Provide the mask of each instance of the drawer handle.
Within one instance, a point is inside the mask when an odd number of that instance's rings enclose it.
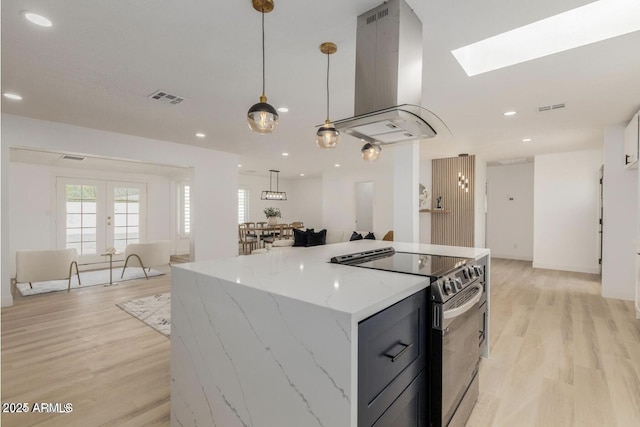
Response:
[[[400,343],[399,344],[405,347],[398,353],[394,356],[387,354],[385,354],[385,356],[390,358],[392,363],[393,362],[394,362],[405,354],[413,345],[413,343],[408,344]]]

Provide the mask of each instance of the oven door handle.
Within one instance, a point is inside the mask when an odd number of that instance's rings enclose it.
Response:
[[[476,288],[477,292],[471,299],[462,305],[458,307],[448,310],[444,311],[443,316],[445,320],[454,318],[459,316],[465,313],[475,305],[481,299],[483,288],[481,284],[476,284],[474,287]]]

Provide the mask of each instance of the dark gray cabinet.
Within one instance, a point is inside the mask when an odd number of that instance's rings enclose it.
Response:
[[[430,304],[428,300],[429,288],[426,288],[359,323],[358,334],[358,427],[386,426],[401,427],[421,427],[427,425],[428,391],[428,366],[430,346]]]

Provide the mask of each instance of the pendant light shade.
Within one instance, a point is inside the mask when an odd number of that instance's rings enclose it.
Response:
[[[247,121],[249,126],[253,131],[261,134],[265,134],[273,132],[277,126],[279,121],[279,116],[275,108],[266,102],[267,98],[264,95],[260,97],[260,102],[253,105],[249,110],[247,116]]]
[[[329,67],[330,63],[329,61],[330,55],[337,51],[337,45],[331,42],[326,42],[321,44],[320,49],[322,53],[327,55],[327,117],[324,124],[318,130],[316,136],[316,143],[319,148],[326,149],[334,148],[338,144],[340,137],[340,133],[331,122],[329,118]]]
[[[370,143],[366,143],[361,150],[363,160],[372,162],[377,160],[380,157],[382,149],[379,145],[372,144]]]
[[[248,110],[247,117],[247,121],[250,128],[254,131],[261,134],[267,134],[273,132],[277,126],[279,121],[279,115],[274,107],[267,103],[267,99],[265,95],[265,59],[264,14],[272,11],[274,7],[273,0],[252,0],[253,8],[262,14],[262,94],[259,99],[260,102],[255,104]]]
[[[339,137],[340,133],[333,125],[329,120],[326,120],[324,125],[319,128],[316,135],[316,142],[319,148],[326,149],[330,149],[335,147],[339,141]]]

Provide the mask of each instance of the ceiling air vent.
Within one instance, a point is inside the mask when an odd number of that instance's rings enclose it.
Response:
[[[558,103],[560,104],[555,104],[539,107],[538,110],[540,112],[555,110],[564,108],[566,107],[565,103]]]
[[[160,101],[164,103],[174,104],[175,105],[181,103],[185,98],[175,95],[171,94],[165,91],[158,90],[150,95],[149,94],[148,98]]]
[[[82,161],[86,159],[86,157],[75,156],[71,155],[63,155],[60,159],[67,160]]]

